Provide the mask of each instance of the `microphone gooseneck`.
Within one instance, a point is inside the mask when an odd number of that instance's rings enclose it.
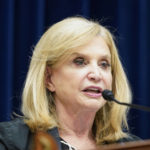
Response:
[[[141,110],[150,112],[150,107],[139,105],[135,104],[131,104],[122,102],[119,101],[114,98],[114,93],[113,95],[112,91],[111,91],[107,89],[103,91],[102,94],[103,98],[108,101],[113,101],[117,103],[118,104],[128,106],[132,108]]]

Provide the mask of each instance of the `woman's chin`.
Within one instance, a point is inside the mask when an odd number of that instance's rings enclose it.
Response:
[[[100,109],[105,105],[106,101],[104,100],[90,99],[91,100],[87,100],[84,107],[90,110],[98,111]]]

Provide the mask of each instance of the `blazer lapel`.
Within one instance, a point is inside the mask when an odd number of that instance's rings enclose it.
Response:
[[[63,150],[62,149],[60,141],[60,137],[58,132],[58,128],[56,127],[53,128],[49,130],[48,131],[49,134],[55,139],[58,146],[59,150]]]

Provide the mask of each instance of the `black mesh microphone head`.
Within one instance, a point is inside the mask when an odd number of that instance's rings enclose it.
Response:
[[[102,93],[103,98],[109,101],[113,101],[114,100],[114,96],[112,92],[112,91],[106,89],[106,91],[105,89]]]

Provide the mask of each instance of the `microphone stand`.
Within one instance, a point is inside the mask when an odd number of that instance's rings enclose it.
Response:
[[[109,101],[113,101],[117,103],[117,104],[124,105],[128,106],[132,108],[141,110],[150,112],[150,107],[139,105],[135,104],[131,104],[123,102],[121,102],[117,100],[114,98],[114,94],[111,92],[113,91],[111,91],[107,89],[102,92],[102,96],[103,96],[105,100]]]
[[[124,105],[128,106],[135,109],[140,109],[141,110],[150,112],[150,107],[139,105],[135,104],[131,104],[122,102],[120,102],[117,100],[113,98],[113,101],[117,103],[117,104]]]

